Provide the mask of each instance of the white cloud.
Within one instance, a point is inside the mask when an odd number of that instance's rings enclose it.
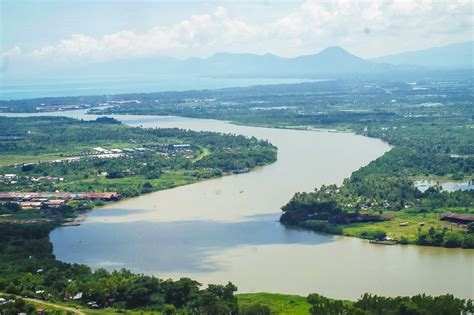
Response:
[[[22,54],[23,53],[21,48],[17,46],[3,52],[0,54],[0,58],[4,59],[15,58],[20,57]]]
[[[21,58],[21,57],[23,53],[20,47],[16,46],[15,47],[0,53],[0,73],[1,73],[5,72],[8,67],[11,60]]]
[[[225,8],[219,6],[213,14],[194,15],[173,25],[165,26],[158,26],[141,33],[131,30],[122,31],[105,35],[100,38],[95,38],[82,34],[77,34],[53,44],[36,49],[26,54],[30,59],[39,60],[49,59],[54,57],[56,61],[67,61],[88,59],[94,61],[162,54],[174,54],[183,55],[189,53],[189,49],[196,49],[199,55],[201,49],[211,46],[219,47],[236,41],[249,40],[257,34],[257,28],[240,20],[229,16]]]
[[[296,55],[306,53],[311,53],[330,45],[342,45],[356,53],[369,56],[425,47],[472,39],[473,15],[472,17],[473,3],[469,0],[447,1],[431,0],[389,0],[385,1],[345,0],[324,1],[308,0],[289,11],[281,13],[278,17],[265,23],[239,16],[221,6],[206,14],[195,15],[173,24],[156,26],[146,31],[126,30],[108,34],[101,37],[92,37],[85,34],[77,34],[57,42],[24,53],[18,46],[1,53],[1,58],[26,58],[34,60],[64,62],[109,60],[154,55],[171,55],[183,57],[208,55],[214,52],[223,51],[271,52],[283,55]],[[264,10],[272,10],[272,6],[268,5]],[[235,13],[243,14],[245,8]]]

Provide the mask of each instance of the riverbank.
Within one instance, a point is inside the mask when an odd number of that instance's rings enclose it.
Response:
[[[462,232],[467,230],[466,226],[454,224],[439,221],[440,214],[447,211],[451,211],[470,214],[472,213],[463,208],[464,202],[453,208],[427,212],[422,209],[421,211],[411,208],[412,205],[405,200],[402,202],[397,202],[405,204],[403,211],[387,211],[384,207],[384,213],[395,215],[395,219],[387,222],[373,223],[361,223],[337,226],[335,224],[336,229],[321,228],[314,228],[314,225],[309,222],[299,226],[327,233],[337,232],[332,234],[340,234],[353,237],[366,238],[374,233],[379,234],[382,232],[388,237],[390,241],[394,240],[401,244],[405,244],[438,246],[443,245],[443,240],[436,242],[422,242],[418,241],[420,228],[432,227],[443,230],[447,229],[456,232]],[[310,126],[284,126],[267,124],[251,123],[246,125],[291,130],[311,130],[331,132],[354,132],[361,135],[368,136],[367,131],[353,126],[351,130],[348,125],[334,129],[324,129],[324,126],[318,128],[314,128]],[[463,237],[451,232],[450,239],[445,246],[450,247],[455,247],[472,248],[472,242],[471,237],[463,243]],[[414,181],[420,177],[420,175],[409,176],[410,180]],[[245,126],[246,124],[236,122],[233,124]],[[377,213],[368,207],[370,213]],[[387,203],[378,201],[386,207]],[[387,155],[393,155],[390,151]],[[376,200],[371,201],[376,204]],[[388,140],[381,136],[382,139]],[[443,237],[446,232],[444,230]],[[445,176],[442,178],[449,178]]]
[[[290,295],[266,293],[255,293],[251,294],[236,294],[237,308],[233,315],[295,315],[328,314],[332,312],[348,312],[348,314],[361,314],[376,311],[382,309],[386,312],[390,312],[394,314],[403,314],[408,304],[410,311],[424,312],[428,314],[439,315],[448,313],[455,314],[473,311],[472,301],[457,299],[449,295],[433,297],[429,296],[399,297],[393,299],[366,294],[356,301],[329,299],[314,293],[307,296]],[[0,310],[14,310],[18,312],[22,311],[35,310],[39,313],[45,312],[86,315],[105,314],[138,314],[147,315],[174,314],[177,309],[169,305],[161,311],[155,311],[136,309],[101,308],[97,309],[85,307],[81,304],[56,301],[52,302],[39,299],[27,298],[0,293],[0,298],[6,298],[6,303],[0,305]],[[439,313],[441,307],[443,311]]]
[[[354,177],[358,181],[367,177],[372,181],[377,180],[382,183],[377,186],[365,183],[361,187],[344,189],[344,184],[336,194],[356,194],[352,198],[334,197],[345,213],[359,213],[376,216],[382,213],[393,217],[392,219],[375,222],[340,224],[314,220],[307,218],[299,222],[291,222],[290,225],[297,226],[320,232],[372,240],[374,244],[407,245],[457,247],[468,249],[474,248],[474,192],[469,185],[459,191],[451,188],[443,191],[443,182],[464,183],[473,176],[471,162],[466,163],[470,166],[459,163],[459,159],[473,159],[469,156],[451,155],[451,162],[445,161],[443,167],[450,171],[436,170],[436,175],[432,166],[427,173],[427,163],[418,168],[411,166],[409,168],[403,165],[411,163],[416,159],[430,158],[425,154],[419,154],[417,150],[424,150],[423,141],[442,132],[446,133],[445,128],[449,128],[449,124],[438,129],[431,127],[428,134],[420,134],[422,128],[415,125],[402,126],[406,130],[399,135],[395,135],[399,127],[386,127],[379,124],[371,128],[352,123],[322,125],[292,126],[267,123],[250,122],[249,125],[270,128],[305,130],[320,130],[330,132],[352,132],[359,135],[372,137],[382,140],[391,146],[391,150],[381,157],[359,170],[353,172],[347,182],[354,186],[354,182],[350,183]],[[394,198],[390,200],[376,197],[384,194],[387,185],[399,191],[403,198]],[[458,222],[441,221],[442,216],[447,213],[468,217],[472,221]],[[425,200],[419,201],[424,195],[419,193],[414,193],[420,180],[437,181],[431,187],[418,191],[424,194]],[[411,138],[408,144],[400,143],[400,138],[412,132]],[[468,130],[463,133],[452,133],[462,141],[466,141]],[[464,171],[468,168],[468,174],[454,171],[456,163]],[[448,135],[444,135],[439,141],[442,146]],[[394,186],[394,180],[398,180],[402,189]],[[364,196],[368,189],[374,190],[368,197]],[[245,125],[241,120],[232,124]],[[440,203],[440,198],[447,199]]]
[[[111,199],[124,199],[156,191],[164,190],[230,174],[241,174],[274,162],[277,157],[277,148],[265,141],[235,135],[187,131],[175,129],[147,129],[127,126],[114,119],[99,117],[93,121],[76,120],[63,117],[54,119],[50,117],[10,118],[0,117],[0,121],[5,127],[4,134],[0,133],[2,139],[0,157],[6,157],[16,163],[0,167],[0,191],[4,192],[0,197],[0,219],[10,223],[25,220],[29,223],[38,220],[69,221],[82,212],[104,204]],[[114,196],[113,198],[102,197],[101,192]],[[61,159],[49,160],[53,153]],[[50,192],[69,192],[68,195]],[[21,196],[17,196],[15,192],[22,192]],[[29,162],[35,158],[37,162]]]
[[[393,218],[376,222],[354,223],[340,224],[314,220],[307,218],[299,222],[290,222],[289,225],[297,226],[320,232],[372,240],[374,244],[406,245],[454,247],[460,247],[466,249],[474,249],[473,223],[465,222],[450,222],[441,220],[442,215],[446,213],[453,213],[466,216],[474,220],[474,193],[468,188],[463,191],[450,190],[442,191],[442,187],[434,186],[425,195],[425,201],[414,200],[413,195],[420,199],[424,194],[412,194],[417,188],[415,183],[421,179],[440,182],[447,181],[461,182],[474,175],[462,175],[462,179],[454,179],[456,174],[435,175],[421,174],[419,170],[415,170],[410,174],[396,165],[397,169],[390,166],[394,159],[415,158],[407,154],[400,156],[400,148],[392,146],[391,151],[395,148],[395,152],[389,151],[383,156],[372,162],[361,170],[354,171],[348,181],[355,175],[360,179],[359,173],[367,177],[375,177],[385,185],[394,186],[393,177],[401,182],[402,190],[397,187],[400,195],[411,195],[411,198],[403,198],[388,200],[377,200],[376,194],[385,193],[380,187],[369,186],[376,191],[372,193],[372,198],[367,198],[358,190],[359,197],[346,199],[342,198],[336,201],[347,213],[356,212],[376,216],[382,213]],[[358,135],[375,137],[393,146],[395,142],[386,135],[378,134],[369,134],[366,128],[362,129],[357,125],[346,124],[341,126],[331,126],[315,128],[310,126],[284,126],[267,124],[252,123],[249,125],[270,128],[323,131],[330,132],[352,132]],[[356,192],[350,189],[335,193],[339,195]],[[383,172],[390,173],[390,179],[386,180],[388,176],[381,176]],[[438,202],[440,198],[448,199],[443,203]],[[240,125],[246,125],[241,122],[231,122]],[[432,200],[427,205],[427,199]]]
[[[451,292],[460,297],[469,297],[472,290],[465,277],[472,259],[468,252],[408,246],[374,246],[358,239],[340,238],[299,230],[288,229],[277,223],[279,208],[297,191],[312,191],[314,186],[330,183],[341,184],[352,172],[386,152],[390,148],[377,140],[346,133],[315,132],[238,126],[217,121],[154,116],[113,116],[125,123],[135,126],[188,129],[238,134],[269,140],[279,147],[278,160],[272,165],[238,176],[228,176],[125,200],[90,213],[87,220],[80,227],[56,229],[51,235],[56,257],[63,261],[87,264],[95,268],[105,267],[111,270],[126,267],[139,273],[152,274],[177,279],[185,274],[204,283],[225,283],[229,280],[236,282],[241,292],[268,291],[306,295],[311,292],[319,292],[326,296],[345,299],[356,299],[365,292],[375,292],[385,296],[412,295],[421,292],[438,295]],[[95,119],[95,116],[83,115],[79,112],[61,113],[84,119]],[[331,276],[336,271],[344,281],[340,283]],[[439,290],[438,281],[444,282],[448,291]],[[398,273],[387,273],[383,270],[396,268]],[[265,264],[268,260],[276,262],[274,267]],[[284,278],[274,276],[285,270]],[[376,279],[371,278],[374,272],[381,275]],[[378,257],[373,260],[362,259],[365,257]],[[161,254],[162,250],[167,252],[166,258]],[[172,265],[167,264],[167,260],[173,261]],[[428,270],[422,266],[433,266]]]
[[[246,90],[236,89],[231,94],[226,91],[212,91],[212,99],[204,92],[173,93],[173,101],[169,101],[169,95],[156,94],[160,102],[147,102],[144,95],[144,104],[120,104],[98,112],[102,114],[165,115],[174,115],[204,119],[217,119],[245,125],[301,129],[310,128],[352,131],[360,135],[380,139],[393,147],[390,151],[367,166],[355,171],[341,187],[342,192],[333,198],[344,213],[376,215],[381,212],[387,214],[396,211],[401,219],[412,217],[408,222],[407,226],[416,226],[422,230],[414,236],[411,229],[406,236],[393,226],[381,229],[390,237],[397,237],[401,242],[422,245],[458,247],[472,247],[474,236],[465,234],[469,231],[469,225],[459,226],[437,221],[430,226],[417,219],[426,214],[429,221],[432,215],[447,212],[461,215],[474,216],[474,198],[471,192],[429,191],[421,199],[412,182],[421,177],[448,177],[455,180],[463,178],[469,181],[474,175],[474,134],[472,126],[472,108],[469,96],[472,89],[469,79],[450,82],[441,82],[424,79],[414,87],[406,82],[371,82],[355,80],[273,87],[254,87]],[[345,235],[359,236],[372,233],[372,223],[367,222],[362,226],[349,226]],[[198,107],[189,106],[189,99],[202,105]],[[228,105],[229,101],[234,105],[231,109]]]

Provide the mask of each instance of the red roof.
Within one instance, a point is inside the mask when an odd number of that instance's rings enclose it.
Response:
[[[444,213],[441,215],[441,219],[452,219],[464,221],[470,222],[474,222],[474,216],[465,215],[461,214],[451,213]]]

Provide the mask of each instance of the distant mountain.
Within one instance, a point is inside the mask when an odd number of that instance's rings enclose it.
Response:
[[[441,47],[430,48],[417,51],[414,51],[391,55],[386,56],[373,59],[371,61],[376,62],[389,63],[395,65],[413,65],[431,68],[473,68],[474,64],[474,57],[473,53],[474,49],[474,41],[469,42],[454,44]]]
[[[365,60],[350,53],[340,47],[329,47],[316,54],[315,54],[293,58],[287,60],[289,67],[300,73],[325,73],[329,74],[334,73],[340,74],[349,73],[369,73],[389,70],[392,66],[378,64]]]
[[[116,60],[97,63],[48,66],[44,64],[10,63],[4,70],[0,77],[5,83],[17,80],[62,80],[133,80],[137,81],[144,80],[150,81],[161,76],[184,76],[189,75],[200,76],[273,77],[294,77],[323,78],[354,77],[365,75],[385,76],[389,77],[398,74],[406,74],[413,75],[429,68],[472,66],[472,50],[473,42],[383,57],[372,60],[366,60],[354,55],[340,47],[329,47],[316,54],[287,58],[269,54],[262,55],[242,53],[229,53],[225,52],[217,53],[207,58],[191,58],[183,60],[170,57],[152,57]]]
[[[225,52],[217,53],[207,58],[193,58],[182,60],[168,58],[152,59],[154,58],[128,60],[90,66],[88,69],[93,72],[122,72],[129,68],[131,73],[144,73],[186,75],[241,76],[294,76],[333,75],[382,72],[394,68],[390,65],[375,63],[356,56],[339,47],[329,47],[318,53],[294,58],[285,58],[270,54],[261,55],[244,53],[229,53]]]
[[[357,73],[370,73],[374,71],[379,71],[386,70],[390,66],[377,64],[363,59],[353,55],[342,48],[338,47],[329,47],[316,54],[309,55],[292,58],[285,58],[270,54],[261,55],[249,54],[218,53],[206,59],[194,60],[186,63],[186,69],[190,71],[209,74],[222,75],[275,75],[279,76],[298,75],[332,74]]]

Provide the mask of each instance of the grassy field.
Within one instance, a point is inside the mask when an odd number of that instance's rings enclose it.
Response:
[[[46,218],[45,214],[44,216],[44,211],[40,210],[26,210],[24,211],[20,211],[10,214],[0,215],[0,224],[2,221],[19,220],[32,220]]]
[[[395,215],[395,219],[389,221],[366,223],[358,223],[342,225],[344,235],[351,236],[360,237],[362,232],[367,231],[384,230],[387,234],[387,236],[399,240],[403,235],[411,242],[416,240],[419,229],[426,230],[430,229],[431,227],[440,228],[445,228],[456,230],[460,230],[459,226],[453,223],[439,220],[441,212],[449,212],[447,211],[438,211],[434,213],[408,213],[404,211],[397,212],[386,212]],[[453,211],[453,209],[449,209],[449,211]]]
[[[51,153],[47,154],[42,154],[37,156],[35,155],[2,155],[1,159],[1,163],[0,166],[15,165],[13,164],[22,163],[32,163],[45,162],[59,159],[64,158],[64,155],[61,155],[61,153]]]
[[[82,310],[74,307],[74,306],[58,304],[56,303],[44,301],[36,299],[28,298],[22,298],[25,302],[32,305],[37,309],[41,309],[50,314],[75,314],[82,315],[87,313]],[[21,297],[17,296],[13,296],[9,294],[0,293],[0,297],[2,297],[8,300],[12,299],[15,300]]]
[[[239,307],[246,306],[244,305],[260,304],[269,306],[271,310],[271,314],[277,315],[298,315],[309,314],[310,304],[307,302],[305,297],[294,295],[290,295],[267,293],[252,293],[250,294],[239,294],[237,295]]]
[[[244,307],[247,305],[259,304],[269,306],[271,310],[271,315],[307,315],[311,306],[306,300],[306,298],[298,295],[289,295],[269,293],[252,293],[248,294],[240,294],[236,295],[238,301],[239,307]],[[158,315],[162,313],[158,312],[149,312],[137,310],[119,310],[110,308],[98,309],[91,309],[84,307],[76,307],[75,305],[49,302],[45,302],[35,299],[25,299],[28,303],[32,304],[37,308],[43,309],[47,312],[55,312],[55,314],[79,314],[94,315],[105,314],[114,315],[112,314],[149,315],[153,314]]]
[[[206,156],[208,156],[210,153],[209,149],[202,147],[200,147],[200,152],[198,156],[191,161],[194,163],[200,160]]]

